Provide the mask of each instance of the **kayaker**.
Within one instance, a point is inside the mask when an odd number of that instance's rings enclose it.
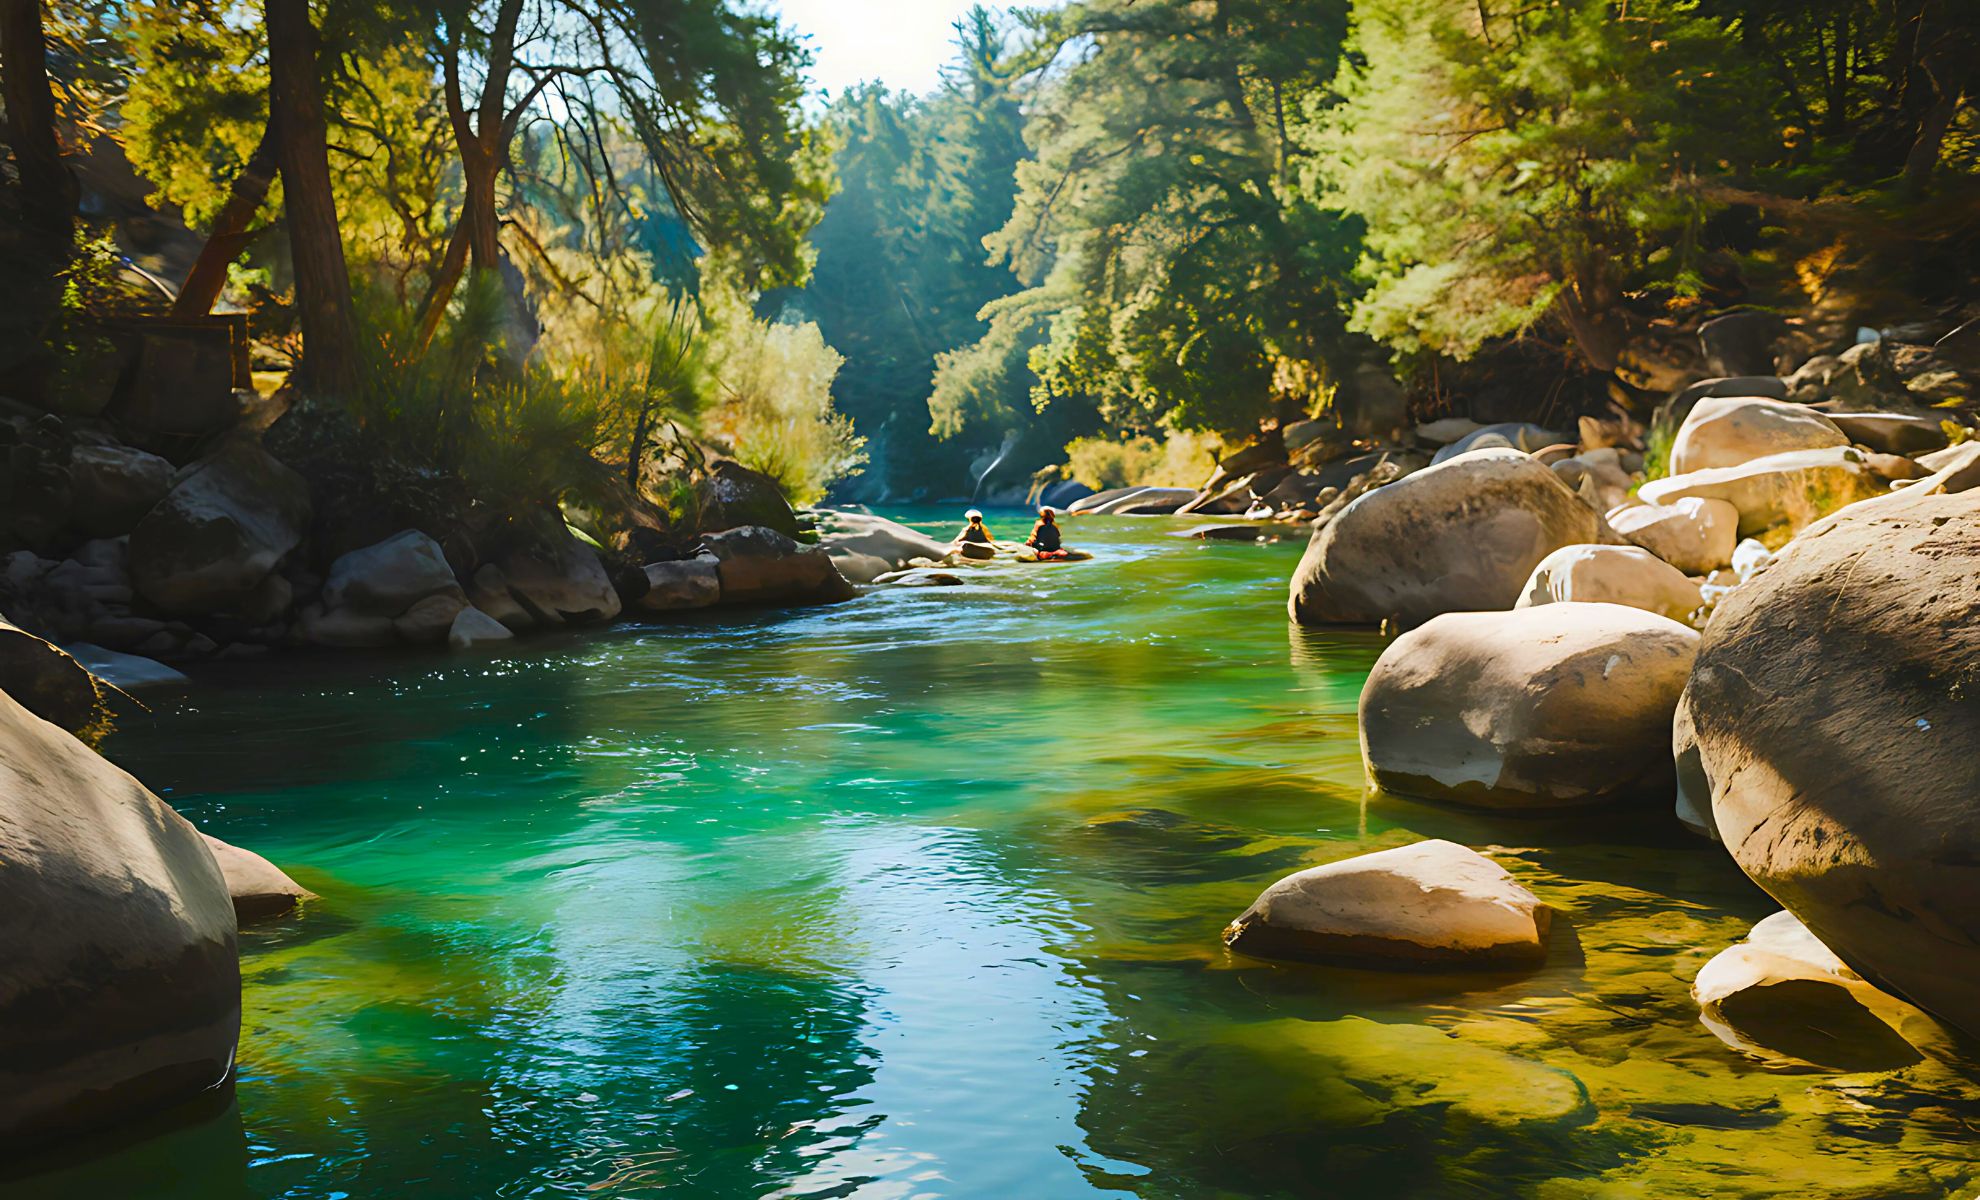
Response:
[[[956,543],[970,543],[986,545],[995,545],[995,540],[989,533],[984,523],[984,515],[980,510],[970,509],[965,514],[966,524],[963,530],[952,540]]]
[[[1024,544],[1042,554],[1055,554],[1062,551],[1063,545],[1060,527],[1056,523],[1054,510],[1049,507],[1044,507],[1039,510],[1039,517],[1029,536]]]

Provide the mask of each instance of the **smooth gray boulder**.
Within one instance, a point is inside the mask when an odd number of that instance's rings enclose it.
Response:
[[[7,950],[0,958],[0,1144],[67,1135],[153,1112],[224,1083],[231,1071],[241,1019],[235,916],[224,876],[197,831],[143,786],[80,742],[0,693],[0,942]]]
[[[1392,618],[1413,626],[1445,612],[1510,609],[1518,600],[1535,565],[1563,546],[1597,541],[1598,517],[1545,466],[1522,451],[1501,448],[1471,452],[1361,494],[1315,533],[1292,579],[1288,611],[1299,624],[1373,624]]]
[[[593,548],[574,536],[558,517],[551,513],[535,520],[503,554],[477,568],[468,588],[468,601],[515,631],[602,623],[618,616],[623,603]]]
[[[1473,429],[1440,447],[1432,459],[1432,466],[1473,450],[1492,448],[1509,448],[1529,453],[1554,445],[1574,441],[1570,436],[1528,423],[1513,422],[1487,425]],[[1431,426],[1418,426],[1420,434]]]
[[[1463,968],[1535,967],[1544,959],[1552,910],[1514,880],[1500,865],[1461,845],[1433,839],[1304,870],[1273,883],[1224,933],[1225,943],[1235,952],[1263,958],[1326,961],[1394,967]]]
[[[845,512],[824,513],[820,544],[836,562],[842,575],[853,583],[872,583],[878,575],[903,569],[914,559],[940,560],[950,551],[949,545],[896,522],[869,514]]]
[[[397,617],[429,597],[444,595],[463,600],[463,593],[439,543],[424,533],[410,528],[380,542],[339,556],[331,566],[323,591],[325,608],[343,608],[365,616]]]
[[[249,600],[280,563],[301,543],[309,526],[311,506],[307,487],[301,476],[273,458],[254,441],[238,437],[180,473],[169,492],[132,530],[129,546],[130,575],[137,593],[166,614],[193,615],[228,612]]]
[[[1696,631],[1662,616],[1617,604],[1568,602],[1503,612],[1446,614],[1396,639],[1380,655],[1363,688],[1359,707],[1364,761],[1375,784],[1390,792],[1496,810],[1543,809],[1613,802],[1643,795],[1670,796],[1673,785],[1671,742],[1674,712],[1700,639]]]
[[[1936,492],[1924,480],[1912,488],[1851,507],[1806,530],[1718,604],[1684,698],[1719,833],[1738,865],[1865,979],[1980,1035],[1980,757],[1980,709],[1973,681],[1980,678],[1975,562],[1980,560],[1980,491]]]
[[[1911,456],[1943,449],[1949,444],[1949,438],[1941,420],[1930,417],[1890,413],[1827,413],[1828,419],[1854,443],[1882,453]]]
[[[110,699],[100,681],[83,663],[57,645],[0,618],[0,688],[31,712],[77,736],[94,737],[105,729],[110,715]]]

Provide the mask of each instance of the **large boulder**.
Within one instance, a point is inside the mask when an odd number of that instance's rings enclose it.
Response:
[[[1552,911],[1496,863],[1461,845],[1432,839],[1304,870],[1273,883],[1223,934],[1231,950],[1261,958],[1331,961],[1390,966],[1489,968],[1533,966],[1542,961]]]
[[[77,531],[90,538],[116,537],[128,533],[171,490],[174,468],[168,460],[135,448],[113,445],[79,445],[71,451],[69,466],[72,502],[69,521]]]
[[[1805,1068],[1810,1065],[1845,1071],[1883,1071],[1910,1065],[1922,1057],[1917,1044],[1950,1050],[1944,1031],[1920,1010],[1871,986],[1808,931],[1790,912],[1779,912],[1756,923],[1745,940],[1718,953],[1698,973],[1691,988],[1704,1025],[1730,1047],[1773,1065]]]
[[[439,543],[419,530],[405,530],[379,543],[344,554],[332,563],[323,592],[325,608],[350,610],[361,615],[395,617],[407,612],[420,602],[434,596],[462,597],[463,593]]]
[[[723,604],[795,606],[835,603],[853,598],[853,586],[840,574],[829,555],[817,547],[805,546],[775,531],[763,528],[742,528],[708,536],[701,541],[705,550],[716,559]]]
[[[310,520],[310,496],[302,477],[276,460],[251,439],[237,438],[180,473],[168,494],[135,526],[129,544],[130,573],[137,592],[158,609],[176,616],[232,611],[250,600],[283,560],[302,542]]]
[[[153,1111],[222,1084],[231,1070],[241,1020],[234,912],[223,875],[196,830],[137,782],[78,741],[0,694],[0,946],[0,1144],[66,1134]]]
[[[940,560],[950,551],[949,545],[903,525],[875,515],[849,512],[834,512],[825,518],[829,526],[821,532],[820,544],[839,566],[841,574],[853,583],[871,583],[878,575],[903,569],[914,559]]]
[[[767,527],[794,538],[799,531],[797,518],[774,479],[728,459],[715,463],[696,486],[699,531],[709,533],[750,526]]]
[[[447,638],[448,645],[454,650],[467,650],[513,640],[514,635],[511,630],[493,617],[477,608],[470,606],[464,608],[457,614],[449,628]]]
[[[1699,642],[1698,633],[1670,619],[1623,605],[1568,602],[1504,612],[1446,614],[1402,636],[1385,648],[1364,685],[1360,703],[1362,753],[1373,780],[1387,791],[1491,809],[1540,809],[1605,802],[1647,793],[1668,797],[1672,785],[1671,736],[1673,715]]]
[[[1755,536],[1783,526],[1791,533],[1850,503],[1879,494],[1883,488],[1860,452],[1846,445],[1771,455],[1728,467],[1707,469],[1651,481],[1638,489],[1638,497],[1646,503],[1668,506],[1686,498],[1715,499],[1729,502],[1739,513],[1738,535]]]
[[[1775,344],[1786,333],[1787,327],[1783,317],[1769,312],[1749,310],[1730,313],[1701,323],[1698,332],[1700,346],[1708,366],[1723,376],[1764,375],[1776,368]]]
[[[1471,452],[1360,495],[1315,534],[1293,578],[1288,605],[1293,619],[1302,624],[1367,624],[1394,617],[1411,626],[1450,611],[1509,609],[1517,601],[1534,566],[1555,549],[1598,539],[1598,517],[1544,465],[1518,450],[1502,448]]]
[[[658,612],[689,610],[709,607],[720,602],[722,594],[717,560],[712,555],[699,555],[690,559],[649,564],[642,569],[648,586],[638,602],[643,610]]]
[[[1849,438],[1824,415],[1803,405],[1758,397],[1713,397],[1699,401],[1677,432],[1670,454],[1671,473],[1680,474],[1713,468],[1732,467],[1774,454],[1849,445]]]
[[[515,631],[601,623],[619,616],[623,602],[595,552],[552,515],[529,524],[505,553],[478,568],[467,591],[469,602]]]
[[[203,838],[223,876],[238,923],[243,926],[287,913],[314,896],[266,858],[202,833]]]
[[[1625,605],[1687,623],[1702,603],[1698,585],[1676,568],[1638,546],[1588,545],[1563,547],[1538,563],[1516,608],[1568,602],[1587,602]]]
[[[1647,550],[1686,574],[1704,574],[1727,566],[1738,539],[1739,512],[1731,503],[1717,498],[1684,497],[1667,504],[1627,504],[1610,510],[1605,517],[1614,533]]]
[[[1974,563],[1980,560],[1980,490],[1941,494],[1923,481],[1904,491],[1855,506],[1804,532],[1718,605],[1685,697],[1717,829],[1740,867],[1866,979],[1980,1035],[1980,758],[1980,704],[1973,696],[1980,663]]]

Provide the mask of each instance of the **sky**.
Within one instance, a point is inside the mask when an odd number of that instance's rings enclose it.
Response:
[[[938,85],[940,67],[952,56],[952,24],[977,0],[773,0],[772,4],[800,34],[807,35],[816,60],[811,72],[813,86],[837,95],[855,83],[876,79],[898,89],[924,93]],[[1000,10],[1009,5],[990,3],[986,6]]]

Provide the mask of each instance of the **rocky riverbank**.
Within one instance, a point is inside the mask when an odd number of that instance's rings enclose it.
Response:
[[[1419,427],[1420,440],[1450,439],[1435,455],[1319,518],[1289,592],[1289,613],[1300,624],[1382,624],[1396,632],[1361,693],[1360,738],[1368,776],[1385,791],[1501,814],[1661,804],[1685,827],[1721,842],[1744,872],[1787,909],[1713,961],[1693,988],[1707,1024],[1732,1046],[1775,1060],[1877,1062],[1944,1051],[1947,1026],[1980,1035],[1980,925],[1974,904],[1980,841],[1970,749],[1980,735],[1974,577],[1980,558],[1980,448],[1964,401],[1980,382],[1980,324],[1966,323],[1925,345],[1866,332],[1856,344],[1792,364],[1789,373],[1704,379],[1674,392],[1636,442],[1587,421],[1576,443],[1530,427]],[[1394,850],[1300,873],[1272,887],[1227,935],[1234,950],[1253,954],[1489,965],[1544,953],[1533,898],[1458,847],[1426,842],[1406,866]],[[1707,338],[1707,357],[1736,356]],[[1452,864],[1425,875],[1417,860]]]

